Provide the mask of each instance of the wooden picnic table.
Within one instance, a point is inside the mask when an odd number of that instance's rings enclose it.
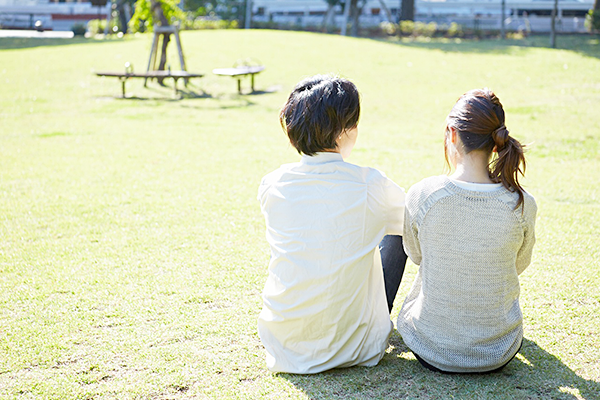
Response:
[[[177,83],[179,79],[183,79],[187,81],[189,78],[203,77],[205,74],[195,73],[190,73],[186,71],[174,71],[157,70],[153,71],[149,71],[141,73],[129,72],[115,72],[111,71],[105,72],[95,72],[96,76],[118,77],[122,84],[122,95],[124,99],[126,96],[125,83],[128,79],[135,78],[172,78],[174,81],[174,92],[176,97],[178,94]]]
[[[220,76],[229,76],[233,77],[237,79],[238,87],[238,93],[242,94],[241,87],[241,79],[242,77],[250,75],[251,79],[251,89],[254,93],[254,76],[259,73],[265,69],[265,67],[261,65],[255,66],[240,66],[228,68],[221,68],[213,69],[213,73]]]

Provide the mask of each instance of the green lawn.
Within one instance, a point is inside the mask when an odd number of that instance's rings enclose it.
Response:
[[[138,72],[145,70],[152,36],[102,41],[85,40],[55,41],[0,39],[0,399],[17,399],[349,398],[488,399],[600,399],[600,44],[594,37],[559,37],[560,50],[546,49],[547,37],[514,42],[389,42],[296,32],[230,30],[181,33],[188,70],[208,74],[191,82],[180,101],[172,98],[172,88],[135,80],[126,83],[131,99],[121,99],[118,80],[93,76],[92,70],[121,70],[128,60]],[[352,79],[363,93],[359,140],[350,162],[379,168],[406,189],[424,177],[443,172],[442,136],[445,117],[459,95],[472,88],[489,86],[504,104],[511,133],[530,146],[525,186],[538,200],[537,242],[533,262],[521,279],[526,341],[520,354],[502,373],[489,376],[448,376],[428,372],[419,365],[396,332],[391,337],[388,353],[378,367],[337,370],[308,377],[268,373],[256,327],[269,255],[256,193],[260,178],[283,163],[299,159],[278,126],[278,110],[296,81],[311,74],[333,72]],[[237,95],[235,80],[211,75],[211,70],[251,56],[268,67],[257,79],[255,95]],[[417,270],[409,263],[394,309],[394,319]],[[180,67],[173,56],[171,69]]]

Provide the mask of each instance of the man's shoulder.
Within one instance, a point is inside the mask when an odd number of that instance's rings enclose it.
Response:
[[[280,167],[263,176],[261,180],[261,185],[266,184],[272,184],[277,182],[281,180],[282,176],[291,171],[298,168],[300,164],[298,161],[294,163],[290,163],[281,165]]]

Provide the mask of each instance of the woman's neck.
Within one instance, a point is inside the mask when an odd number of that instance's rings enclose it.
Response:
[[[478,151],[473,151],[465,155],[457,154],[456,160],[455,171],[450,177],[457,180],[467,182],[489,184],[493,183],[489,176],[488,168],[490,156],[484,152]]]

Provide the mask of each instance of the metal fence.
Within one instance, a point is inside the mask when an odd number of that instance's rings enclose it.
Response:
[[[501,17],[497,15],[448,16],[444,15],[417,15],[415,20],[426,23],[434,22],[442,28],[454,22],[467,29],[492,30],[501,30]],[[506,31],[541,33],[551,32],[551,16],[524,16],[510,15],[505,17],[505,27]],[[296,13],[292,14],[277,13],[270,15],[253,15],[253,21],[265,22],[270,21],[275,23],[295,25],[303,27],[312,26],[322,26],[324,15],[320,15]],[[569,33],[582,33],[587,32],[585,25],[585,19],[581,17],[557,17],[556,32]],[[358,23],[364,27],[375,26],[387,20],[384,15],[372,15],[362,14]],[[343,18],[342,14],[337,14],[331,19],[330,24],[338,27],[342,25]]]

